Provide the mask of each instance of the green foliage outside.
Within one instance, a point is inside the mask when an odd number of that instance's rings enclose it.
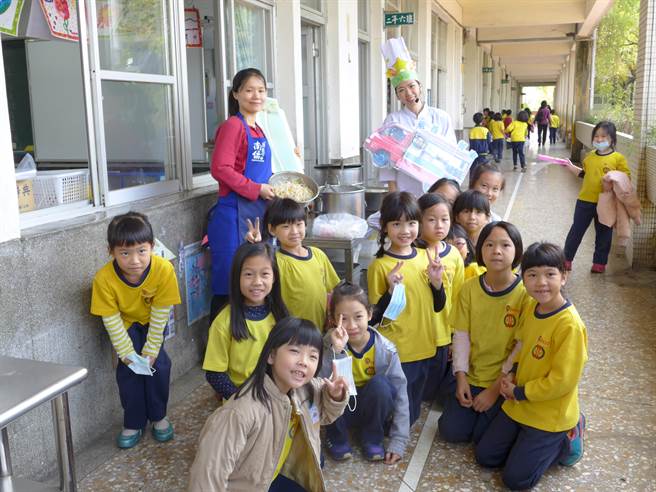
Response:
[[[639,27],[639,12],[640,0],[616,0],[612,8],[600,23],[597,34],[595,74],[595,104],[588,119],[591,123],[603,120],[609,120],[615,123],[619,131],[631,134],[634,114],[634,90],[636,77]]]

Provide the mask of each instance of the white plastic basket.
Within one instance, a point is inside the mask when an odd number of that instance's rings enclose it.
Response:
[[[82,170],[60,171],[38,171],[35,177],[33,178],[35,205],[37,209],[47,208],[53,206],[89,200],[89,170]]]

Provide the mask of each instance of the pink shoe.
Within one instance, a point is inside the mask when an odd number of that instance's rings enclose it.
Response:
[[[572,261],[566,260],[565,259],[564,266],[565,271],[571,271],[572,269]]]
[[[599,264],[593,263],[592,267],[591,268],[591,273],[604,273],[606,268],[606,265],[604,264]]]

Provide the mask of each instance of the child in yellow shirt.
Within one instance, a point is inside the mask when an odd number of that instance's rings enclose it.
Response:
[[[531,489],[551,465],[557,461],[566,466],[572,466],[583,456],[583,436],[585,428],[585,419],[579,410],[578,386],[587,357],[587,340],[586,329],[574,306],[563,296],[561,290],[566,281],[565,258],[561,247],[548,243],[535,243],[527,248],[520,265],[525,287],[532,299],[524,313],[517,335],[518,342],[503,369],[509,369],[516,359],[518,365],[501,381],[501,393],[506,400],[476,447],[476,458],[481,465],[489,467],[504,466],[502,478],[507,487],[513,490]]]
[[[595,126],[592,133],[592,144],[595,149],[586,156],[581,167],[576,166],[570,162],[568,168],[571,172],[584,179],[581,188],[575,207],[573,223],[567,236],[564,249],[566,258],[565,269],[571,270],[574,257],[586,231],[593,220],[596,234],[592,268],[591,273],[604,273],[610,252],[613,229],[599,222],[596,209],[599,195],[602,191],[602,179],[608,171],[615,170],[623,172],[630,176],[630,171],[625,157],[614,149],[617,141],[615,124],[608,121],[602,121]]]

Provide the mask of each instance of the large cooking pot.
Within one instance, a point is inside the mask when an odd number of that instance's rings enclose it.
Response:
[[[368,216],[380,209],[384,196],[389,192],[388,188],[384,187],[368,187],[365,191],[366,212],[366,216]]]
[[[363,170],[362,165],[358,164],[359,165],[345,166],[320,165],[314,167],[316,174],[318,183],[322,184],[341,185],[359,185],[363,183]]]
[[[348,213],[363,218],[365,217],[365,187],[358,185],[326,185],[321,188],[318,202],[317,200],[318,211],[322,213]]]

